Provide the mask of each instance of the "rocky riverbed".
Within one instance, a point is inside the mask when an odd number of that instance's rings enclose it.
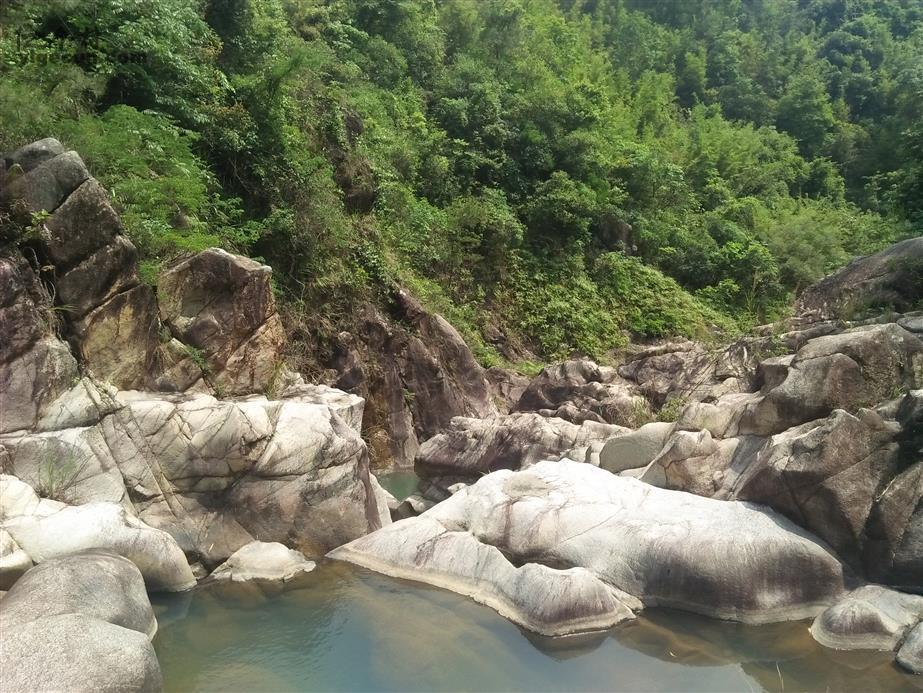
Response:
[[[163,678],[151,642],[157,628],[146,593],[181,593],[213,583],[248,584],[256,595],[269,584],[305,579],[325,557],[457,592],[491,608],[530,632],[549,637],[623,630],[663,606],[745,625],[806,621],[819,646],[839,650],[876,650],[906,672],[923,671],[923,333],[922,288],[904,281],[901,268],[923,260],[923,237],[852,264],[805,293],[794,317],[719,348],[685,341],[636,347],[617,368],[578,359],[550,366],[532,380],[481,368],[453,327],[398,288],[399,327],[370,314],[367,334],[344,335],[328,382],[311,384],[285,366],[285,334],[271,288],[271,267],[213,248],[164,269],[155,289],[139,279],[136,254],[105,191],[90,175],[79,156],[54,140],[42,140],[2,158],[0,202],[12,218],[43,219],[27,243],[0,250],[0,591],[1,689],[158,690]],[[420,484],[408,498],[397,499],[382,488],[373,472],[370,445],[378,462],[413,463]],[[902,309],[851,316],[857,292]],[[372,354],[393,366],[369,377]]]

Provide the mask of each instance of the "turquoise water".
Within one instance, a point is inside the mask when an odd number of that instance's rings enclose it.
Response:
[[[840,653],[822,648],[811,639],[805,622],[756,627],[732,624],[667,610],[650,610],[639,620],[592,637],[547,639],[524,632],[492,611],[456,594],[415,583],[391,579],[347,564],[325,561],[312,573],[284,586],[214,585],[181,595],[159,597],[155,603],[160,629],[155,642],[168,691],[453,691],[457,690],[524,691],[585,690],[638,691],[923,691],[923,678],[903,674],[887,656],[871,653]]]
[[[382,486],[398,500],[403,500],[417,491],[419,483],[417,475],[411,470],[398,470],[375,475]]]

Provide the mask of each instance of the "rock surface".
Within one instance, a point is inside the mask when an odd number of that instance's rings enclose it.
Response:
[[[628,429],[613,425],[586,421],[581,426],[562,419],[546,417],[536,413],[518,413],[485,419],[455,418],[448,430],[429,439],[421,448],[416,460],[415,469],[422,478],[451,475],[472,479],[480,475],[501,469],[520,469],[545,459],[557,459],[568,451],[596,441],[603,441],[627,433]]]
[[[210,580],[242,582],[253,580],[287,581],[301,573],[313,571],[316,564],[312,561],[308,561],[301,552],[291,550],[279,543],[251,542],[236,551],[222,564],[211,573]]]
[[[457,330],[438,314],[427,312],[419,302],[402,288],[392,292],[389,315],[368,306],[359,317],[356,333],[340,333],[332,364],[338,374],[334,386],[367,399],[363,430],[369,442],[374,463],[379,467],[412,465],[422,442],[446,428],[454,417],[489,417],[497,413],[485,371],[478,363]]]
[[[634,386],[620,377],[614,368],[601,367],[592,361],[575,359],[547,367],[532,380],[519,399],[515,409],[519,412],[537,412],[545,416],[562,418],[578,425],[588,420],[625,426],[633,426],[646,416],[648,408],[646,400],[635,392]]]
[[[903,311],[914,307],[923,297],[923,287],[920,282],[921,272],[923,268],[923,236],[900,242],[879,253],[858,259],[805,291],[798,301],[797,310],[802,313],[811,313],[822,319],[850,317],[852,313],[870,309]]]
[[[50,560],[32,569],[16,583],[3,599],[0,611],[0,689],[24,691],[162,691],[161,672],[150,639],[156,631],[156,623],[140,572],[132,562],[112,554],[95,551]]]
[[[285,344],[285,333],[277,311],[271,285],[271,267],[212,247],[170,268],[161,275],[158,285],[159,308],[161,319],[175,337],[198,352],[205,363],[208,379],[220,392],[230,395],[263,392],[270,388],[282,365],[282,351]]]
[[[660,489],[583,464],[564,460],[559,462],[541,462],[520,473],[506,470],[489,474],[417,518],[405,519],[333,551],[330,556],[394,575],[426,582],[474,596],[528,627],[550,591],[564,593],[562,608],[539,622],[539,632],[571,632],[598,626],[602,621],[627,615],[602,597],[605,588],[628,610],[640,604],[670,606],[721,618],[755,623],[812,617],[844,591],[842,565],[821,543],[780,516],[745,503],[717,501]],[[516,565],[531,566],[531,578],[520,578]],[[504,597],[500,607],[491,600],[498,594]]]
[[[818,616],[811,627],[811,633],[818,642],[833,649],[857,649],[891,651],[896,649],[908,631],[923,620],[923,597],[901,593],[875,585],[867,585],[849,593]]]
[[[118,505],[110,503],[90,503],[80,506],[67,506],[47,516],[21,515],[6,519],[2,526],[38,565],[48,560],[89,549],[105,549],[128,559],[139,568],[150,591],[181,591],[194,586],[195,580],[183,553],[173,538],[165,532],[150,527]]]
[[[915,674],[923,674],[923,623],[920,623],[910,632],[897,654],[897,662],[906,669]]]

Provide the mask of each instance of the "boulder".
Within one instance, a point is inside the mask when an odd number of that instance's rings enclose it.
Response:
[[[299,574],[312,571],[316,564],[312,561],[308,561],[301,552],[292,550],[277,542],[270,543],[254,541],[235,551],[228,559],[211,573],[210,580],[241,582],[253,580],[288,581]]]
[[[3,166],[8,170],[16,164],[26,173],[48,160],[66,152],[64,146],[55,138],[46,138],[41,140],[28,144],[13,152],[5,154],[2,158]]]
[[[5,474],[0,474],[0,525],[11,518],[23,515],[47,516],[65,507],[63,503],[48,499],[41,499],[35,492],[32,487],[13,476]]]
[[[271,268],[250,259],[212,247],[164,271],[158,282],[159,315],[175,337],[186,344],[201,351],[211,383],[222,392],[229,395],[261,392],[269,388],[281,364],[285,335],[281,320],[277,312],[271,284]]]
[[[110,623],[141,633],[152,639],[157,631],[157,623],[145,589],[145,583],[140,571],[129,559],[106,551],[90,550],[47,560],[28,571],[10,590],[3,603],[2,618],[5,624],[36,621],[64,614],[78,614]]]
[[[486,419],[456,418],[451,423],[449,430],[431,438],[421,447],[414,467],[421,477],[453,475],[473,478],[479,475],[500,469],[512,469],[517,470],[544,459],[557,459],[569,450],[628,433],[627,429],[618,426],[587,421],[579,425],[561,419],[545,417],[535,413],[518,413]]]
[[[181,549],[170,535],[147,525],[139,519],[128,514],[124,508],[111,503],[100,502],[65,507],[48,516],[22,515],[4,520],[3,527],[32,559],[37,563],[87,549],[105,549],[129,559],[139,568],[150,590],[179,591],[192,587],[196,582]]]
[[[810,340],[795,355],[782,378],[781,373],[773,377],[763,395],[748,406],[740,419],[739,432],[743,434],[770,435],[828,415],[833,410],[839,408],[854,412],[863,407],[873,406],[892,397],[903,388],[916,388],[923,382],[923,342],[895,323],[858,328]]]
[[[358,434],[362,434],[362,423],[365,401],[360,397],[325,385],[307,384],[297,384],[286,389],[282,394],[281,399],[310,404],[320,404],[325,406],[335,413]]]
[[[851,318],[854,314],[869,310],[894,310],[901,312],[915,306],[923,296],[923,289],[920,279],[923,268],[923,236],[899,242],[876,254],[855,260],[847,266],[806,290],[799,299],[796,308],[798,312],[820,319]]]
[[[29,223],[31,214],[44,211],[53,212],[76,189],[89,178],[89,174],[82,160],[76,152],[70,151],[48,158],[21,175],[14,177],[7,173],[0,189],[0,206],[7,207],[17,219],[25,223]]]
[[[72,324],[73,340],[80,360],[99,379],[110,383],[121,389],[131,389],[143,387],[149,382],[152,372],[156,370],[157,351],[160,339],[156,302],[152,289],[146,285],[138,285],[131,289],[117,294]]]
[[[874,410],[862,409],[856,416],[839,409],[822,421],[796,427],[775,436],[732,484],[731,493],[733,497],[767,504],[824,539],[842,556],[855,565],[859,563],[867,523],[875,503],[897,471],[897,445],[894,440],[898,425],[884,421]]]
[[[899,664],[910,672],[917,674],[923,674],[923,623],[920,623],[908,634],[904,642],[898,651],[896,659]]]
[[[546,368],[532,380],[519,399],[515,409],[519,412],[538,412],[544,415],[563,418],[579,425],[587,420],[629,426],[636,425],[646,416],[648,409],[646,400],[635,393],[634,386],[621,378],[614,368],[601,367],[591,361],[583,359],[575,359]]]
[[[75,691],[162,691],[162,676],[151,641],[157,626],[141,574],[131,561],[107,552],[91,551],[49,560],[29,570],[4,597],[0,611],[0,662],[0,689],[30,691],[60,690]]]
[[[811,634],[820,644],[834,649],[845,650],[855,649],[889,651],[896,650],[908,631],[923,620],[923,597],[906,594],[874,585],[866,585],[849,593],[817,616],[811,627]]]
[[[6,253],[0,255],[0,434],[34,427],[46,406],[71,386],[77,374],[77,364],[66,345],[59,341],[53,332],[55,321],[50,309],[50,300],[42,288],[34,272],[21,255]]]
[[[538,631],[562,633],[600,626],[602,621],[628,615],[605,598],[606,591],[630,611],[643,604],[679,608],[719,618],[755,623],[812,617],[843,593],[843,566],[819,541],[780,515],[746,503],[721,501],[660,489],[582,463],[543,461],[521,472],[502,470],[483,477],[417,518],[402,520],[331,552],[330,557],[475,596],[530,629],[529,614],[544,608],[552,589],[565,596],[560,608],[538,623]],[[526,566],[534,566],[528,589],[510,593],[509,586]],[[498,594],[508,601],[491,601]]]
[[[661,451],[674,427],[673,423],[659,422],[653,422],[643,425],[638,429],[624,435],[618,436],[606,441],[600,453],[600,467],[613,473],[618,473],[626,470],[646,467]]]
[[[95,693],[99,691],[156,692],[163,690],[162,676],[152,643],[145,634],[78,614],[63,614],[38,620],[7,626],[0,641],[0,657],[5,665],[0,668],[0,689],[14,691],[67,691],[77,693]]]

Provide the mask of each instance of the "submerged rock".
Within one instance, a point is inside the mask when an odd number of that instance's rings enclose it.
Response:
[[[617,622],[640,604],[670,606],[720,618],[756,623],[812,617],[843,592],[843,566],[819,541],[779,515],[746,503],[720,501],[655,488],[631,478],[618,477],[588,465],[565,460],[558,462],[541,462],[520,473],[506,470],[489,474],[419,517],[403,520],[331,552],[329,556],[393,575],[422,581],[475,597],[528,628],[558,634],[602,627],[605,621]],[[537,617],[550,593],[563,595],[558,611]],[[527,572],[515,567],[535,564]]]
[[[857,649],[891,651],[896,649],[908,631],[923,620],[923,596],[909,595],[875,585],[867,585],[849,593],[818,616],[811,627],[811,634],[821,644],[834,649],[848,650]]]
[[[209,576],[211,580],[242,582],[252,580],[288,581],[300,573],[312,571],[316,565],[313,561],[308,561],[301,552],[289,549],[282,544],[275,542],[270,543],[254,541],[237,550]]]

